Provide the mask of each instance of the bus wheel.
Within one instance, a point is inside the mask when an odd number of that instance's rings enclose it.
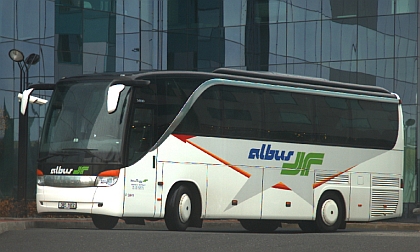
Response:
[[[281,222],[280,221],[272,220],[239,220],[239,221],[243,228],[251,232],[263,233],[267,233],[275,231],[281,224]]]
[[[328,192],[323,194],[319,201],[317,209],[316,219],[315,221],[316,225],[320,232],[332,232],[337,230],[341,226],[344,221],[344,207],[342,201],[339,196],[335,193]]]
[[[192,207],[191,192],[185,185],[181,185],[173,191],[170,195],[166,204],[165,213],[165,223],[168,229],[174,231],[182,231],[186,230],[189,225],[191,214]]]
[[[105,229],[107,230],[112,229],[117,225],[119,218],[117,217],[102,215],[92,215],[92,220],[96,228],[97,227],[99,229]]]

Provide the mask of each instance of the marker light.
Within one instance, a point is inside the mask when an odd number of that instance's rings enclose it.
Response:
[[[42,171],[38,169],[37,170],[37,184],[41,186],[44,186],[45,184],[44,175]]]
[[[114,185],[118,180],[119,175],[120,171],[119,169],[115,170],[109,170],[99,173],[95,181],[95,186],[101,187],[105,187]]]

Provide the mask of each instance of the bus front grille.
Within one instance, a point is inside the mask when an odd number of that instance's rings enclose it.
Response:
[[[60,187],[91,187],[95,185],[96,176],[82,176],[62,175],[45,175],[44,178],[45,182],[44,183],[45,186]]]

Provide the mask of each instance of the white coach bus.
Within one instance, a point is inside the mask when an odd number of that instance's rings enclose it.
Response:
[[[168,230],[184,230],[190,227],[201,227],[204,219],[238,219],[244,228],[253,232],[272,232],[284,222],[296,222],[304,232],[327,232],[345,228],[346,222],[372,221],[402,216],[403,174],[403,126],[401,102],[398,96],[380,87],[340,83],[319,79],[269,73],[252,72],[220,68],[211,73],[179,71],[164,71],[116,75],[106,74],[64,78],[55,84],[47,112],[40,142],[36,200],[38,213],[79,214],[90,214],[96,227],[102,229],[112,229],[121,218],[127,223],[144,224],[144,220],[164,219]],[[22,96],[23,113],[31,90],[46,88],[35,84]]]

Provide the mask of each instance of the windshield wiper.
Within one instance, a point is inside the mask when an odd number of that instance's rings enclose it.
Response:
[[[109,162],[112,160],[107,160],[93,153],[92,151],[96,151],[99,149],[92,149],[76,148],[64,148],[63,151],[80,151],[85,152],[88,156],[86,157],[90,158],[94,157],[99,159],[100,161],[105,162]]]
[[[69,156],[74,155],[74,153],[60,152],[55,152],[51,153],[48,153],[50,154],[44,157],[39,158],[38,161],[39,162],[41,162],[52,157],[63,156]]]
[[[62,151],[69,151],[67,150],[74,151],[81,151],[94,155],[90,152],[92,151],[96,151],[99,149],[95,149],[81,148],[63,148]]]

